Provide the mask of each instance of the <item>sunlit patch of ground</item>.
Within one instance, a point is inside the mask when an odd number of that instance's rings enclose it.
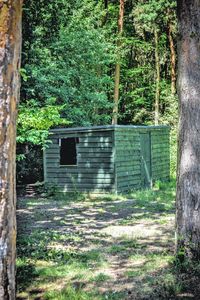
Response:
[[[135,192],[126,196],[108,195],[94,199],[87,198],[78,202],[76,197],[58,199],[51,198],[29,199],[24,198],[18,200],[18,258],[17,262],[18,270],[17,276],[18,284],[18,299],[88,300],[147,299],[168,299],[179,293],[181,288],[176,282],[170,266],[173,259],[174,245],[174,184],[168,184],[154,190]],[[160,296],[159,291],[163,290],[164,285],[165,291]]]

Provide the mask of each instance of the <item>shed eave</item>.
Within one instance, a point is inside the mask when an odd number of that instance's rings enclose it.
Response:
[[[161,129],[165,128],[170,130],[170,127],[167,125],[161,125],[153,126],[155,125],[146,126],[138,125],[140,126],[134,125],[107,125],[105,126],[98,126],[82,127],[64,128],[59,128],[51,129],[49,132],[53,134],[60,133],[69,133],[84,132],[103,131],[112,131],[116,129],[118,130],[122,129],[144,129],[148,130],[155,129]]]

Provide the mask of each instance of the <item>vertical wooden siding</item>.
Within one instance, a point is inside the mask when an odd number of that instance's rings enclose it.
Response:
[[[140,188],[141,184],[141,174],[140,151],[140,140],[139,131],[136,129],[129,129],[124,128],[122,129],[115,129],[115,161],[116,183],[118,192],[129,191],[127,190],[133,189]]]
[[[152,170],[151,163],[151,135],[150,131],[146,131],[144,132],[140,132],[140,146],[141,164],[141,187],[146,188],[150,188],[152,185],[152,173],[151,168]]]
[[[49,148],[45,150],[46,170],[46,181],[48,184],[57,186],[63,191],[85,191],[100,192],[107,191],[114,192],[114,173],[113,142],[113,131],[101,131],[95,132],[84,132],[63,134],[59,133],[53,134],[51,137],[53,143],[49,145]],[[79,137],[79,142],[77,145],[77,166],[60,166],[60,155],[59,138],[66,138],[68,137]]]
[[[170,153],[169,144],[170,146],[169,139],[169,128],[162,128],[164,129],[151,130],[151,140],[152,170],[152,179],[153,181],[160,180],[169,180],[170,176]]]
[[[169,180],[170,176],[170,163],[169,140],[169,128],[166,127],[162,128],[143,128],[145,129],[140,128],[128,129],[130,128],[116,129],[115,132],[115,165],[116,179],[117,191],[121,192],[133,189],[138,189],[144,187],[142,175],[142,161],[141,159],[142,155],[141,142],[140,135],[146,133],[150,132],[150,142],[151,148],[149,149],[151,158],[150,161],[151,166],[150,167],[151,174],[150,175],[152,181],[160,180],[162,181]]]

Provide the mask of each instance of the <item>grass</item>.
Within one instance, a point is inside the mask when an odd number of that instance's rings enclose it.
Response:
[[[18,254],[17,263],[17,299],[82,300],[103,300],[144,299],[175,299],[178,294],[187,289],[188,284],[184,285],[185,279],[176,276],[180,273],[180,266],[175,265],[173,256],[174,234],[173,230],[174,210],[175,184],[173,181],[167,184],[157,183],[153,190],[133,191],[127,195],[108,195],[97,198],[92,198],[75,193],[58,199],[53,197],[40,199],[21,199],[19,203],[18,226],[19,233],[17,243]],[[192,273],[197,275],[197,266]]]

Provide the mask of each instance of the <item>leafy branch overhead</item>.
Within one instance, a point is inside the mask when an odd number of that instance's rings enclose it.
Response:
[[[18,127],[18,131],[17,142],[22,143],[32,143],[36,145],[40,145],[45,146],[48,141],[48,131],[51,127],[59,125],[64,125],[66,126],[70,124],[70,122],[60,116],[61,113],[64,109],[64,105],[57,106],[53,105],[53,100],[51,105],[49,104],[43,107],[38,107],[37,103],[33,100],[28,102],[26,106],[24,105],[20,105],[19,108]]]

